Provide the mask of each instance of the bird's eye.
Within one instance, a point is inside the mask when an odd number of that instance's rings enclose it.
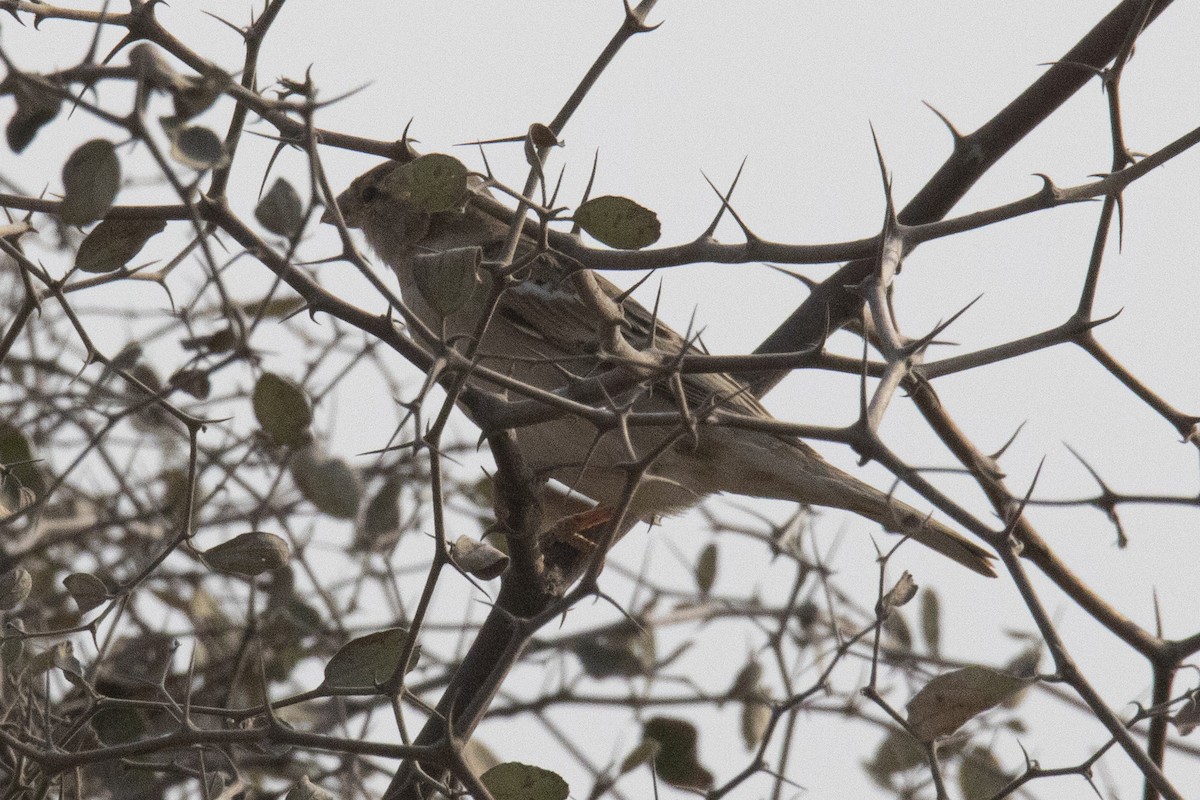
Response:
[[[379,191],[374,185],[367,185],[362,191],[360,195],[361,200],[366,203],[371,203],[378,197]]]

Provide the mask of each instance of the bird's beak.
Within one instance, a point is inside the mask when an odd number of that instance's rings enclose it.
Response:
[[[326,224],[336,224],[337,218],[336,209],[332,207],[328,207],[322,215],[320,221]]]

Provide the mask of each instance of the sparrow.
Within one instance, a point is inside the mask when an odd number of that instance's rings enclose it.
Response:
[[[629,381],[618,396],[603,398],[606,407],[629,408],[634,412],[676,412],[676,424],[598,430],[590,421],[566,414],[515,430],[517,444],[528,465],[542,478],[552,479],[600,505],[617,505],[624,492],[631,462],[661,450],[638,485],[627,508],[621,534],[638,522],[685,511],[710,495],[726,493],[844,509],[881,524],[887,531],[903,534],[984,576],[995,576],[989,552],[946,525],[837,468],[797,437],[716,424],[680,425],[715,411],[766,420],[774,419],[744,385],[725,373],[668,374],[662,371]],[[480,252],[485,262],[500,259],[511,223],[478,199],[486,190],[477,179],[461,207],[429,214],[414,206],[389,178],[400,162],[382,163],[355,179],[335,200],[347,227],[361,230],[374,253],[396,273],[403,302],[427,327],[453,342],[474,336],[492,298],[493,272],[479,268],[470,298],[447,314],[433,306],[423,290],[420,272],[446,253]],[[518,267],[508,279],[474,353],[478,364],[542,390],[555,391],[612,369],[615,359],[605,357],[599,344],[603,321],[593,301],[581,295],[580,282],[572,277],[580,266],[522,233],[513,264]],[[589,272],[589,280],[624,312],[621,333],[632,348],[669,364],[671,357],[702,352],[603,276]],[[477,388],[502,392],[495,383],[472,377]],[[333,222],[336,216],[328,210],[322,221]]]

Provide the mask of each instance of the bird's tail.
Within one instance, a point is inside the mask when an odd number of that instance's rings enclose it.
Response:
[[[996,573],[992,562],[993,556],[986,550],[943,523],[894,498],[886,495],[868,484],[860,483],[858,493],[846,493],[842,496],[847,502],[836,505],[878,522],[887,530],[909,536],[913,540],[952,559],[975,572],[988,577],[995,577]]]
[[[887,530],[905,535],[984,576],[995,577],[992,554],[951,528],[831,465],[801,441],[773,437],[747,437],[743,435],[741,447],[726,447],[723,451],[726,455],[719,478],[715,475],[710,478],[721,482],[723,490],[749,496],[768,497],[848,510],[880,523]]]

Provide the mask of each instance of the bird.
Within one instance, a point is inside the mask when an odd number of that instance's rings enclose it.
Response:
[[[634,412],[678,411],[677,424],[600,429],[585,419],[567,414],[515,429],[516,442],[527,464],[543,479],[551,479],[602,506],[618,504],[625,489],[630,461],[661,450],[628,502],[620,535],[638,522],[683,512],[710,495],[725,493],[848,510],[934,550],[981,575],[995,577],[991,553],[952,528],[835,467],[798,437],[723,425],[696,424],[682,436],[679,422],[714,409],[763,421],[774,418],[740,381],[724,373],[684,373],[672,378],[660,372],[607,399],[615,407],[628,407]],[[418,275],[422,262],[458,248],[480,248],[484,260],[500,259],[511,222],[480,199],[487,193],[486,181],[475,175],[462,203],[448,211],[425,212],[413,204],[393,175],[403,164],[389,160],[358,176],[335,200],[346,227],[361,230],[372,251],[395,272],[404,304],[423,324],[447,338],[473,336],[490,303],[493,274],[480,268],[474,292],[459,308],[443,313],[426,298]],[[546,391],[560,390],[612,367],[598,348],[603,318],[572,278],[579,265],[525,233],[521,233],[512,272],[473,355],[480,365]],[[621,307],[623,339],[638,351],[667,359],[702,351],[603,276],[590,272],[599,291]],[[500,387],[477,377],[477,387],[500,392]],[[337,217],[330,208],[322,220],[333,223]]]

